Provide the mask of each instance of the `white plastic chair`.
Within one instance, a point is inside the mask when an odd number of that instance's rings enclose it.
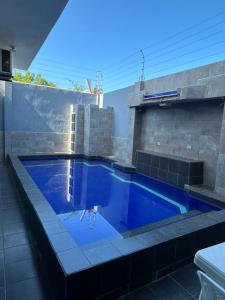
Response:
[[[199,298],[199,300],[225,300],[225,289],[218,284],[204,273],[201,271],[197,271],[197,273],[201,283],[201,290]]]

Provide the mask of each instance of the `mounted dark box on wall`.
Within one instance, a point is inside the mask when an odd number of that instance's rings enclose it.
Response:
[[[0,49],[0,80],[11,81],[12,75],[12,61],[11,52],[8,50]]]

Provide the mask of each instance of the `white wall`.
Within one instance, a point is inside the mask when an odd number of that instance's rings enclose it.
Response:
[[[122,89],[117,90],[104,94],[104,100],[103,105],[105,108],[108,107],[113,107],[114,111],[114,118],[113,133],[113,137],[122,138],[127,138],[128,136],[128,114],[129,116],[128,98],[129,94],[134,92],[134,86],[130,86]]]

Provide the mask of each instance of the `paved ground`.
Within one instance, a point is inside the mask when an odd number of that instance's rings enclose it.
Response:
[[[178,270],[163,278],[157,282],[147,285],[129,294],[119,298],[118,300],[177,300],[193,300],[198,298],[200,291],[200,285],[197,276],[196,272],[196,268],[193,263],[187,266]]]
[[[18,194],[12,187],[7,167],[4,165],[0,165],[0,300],[54,300],[54,296],[50,293],[51,289],[47,286],[47,280],[40,280],[44,274],[42,270],[40,261],[29,232],[29,228],[24,222],[24,212],[22,208]],[[121,300],[169,300],[186,300],[197,299],[200,288],[194,265],[192,264],[175,272],[155,283],[147,285],[139,289],[128,295],[118,298]]]
[[[50,289],[44,287],[40,279],[40,275],[41,271],[37,253],[35,252],[30,236],[28,226],[24,223],[23,212],[18,194],[12,187],[6,165],[0,165],[0,300],[43,300],[52,299],[51,295],[46,295],[45,291]]]

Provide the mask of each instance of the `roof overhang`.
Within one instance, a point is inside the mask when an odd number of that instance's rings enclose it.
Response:
[[[13,67],[27,70],[29,66],[44,42],[69,0],[17,0],[18,1],[10,0],[5,1],[1,1],[0,18],[0,48],[5,49],[9,49],[13,46],[17,49],[13,54]]]

